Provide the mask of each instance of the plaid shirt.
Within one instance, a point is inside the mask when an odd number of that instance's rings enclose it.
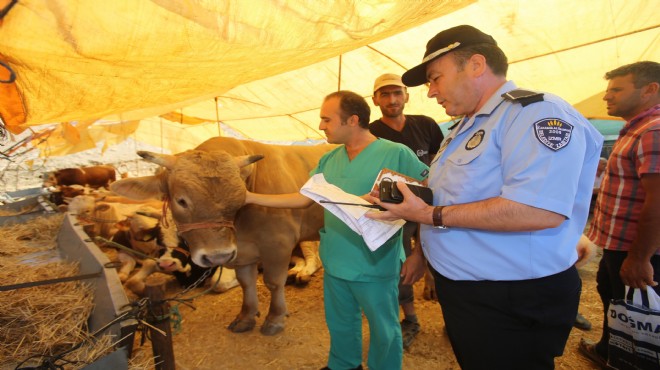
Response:
[[[641,184],[641,175],[649,173],[660,173],[660,104],[636,116],[622,128],[610,156],[597,199],[592,222],[588,235],[589,239],[599,246],[609,250],[628,251],[637,235],[638,223],[645,197],[645,192]],[[660,250],[655,252],[660,255]]]

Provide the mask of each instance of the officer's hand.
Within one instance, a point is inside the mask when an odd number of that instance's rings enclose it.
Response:
[[[397,204],[395,203],[381,202],[379,198],[371,197],[371,202],[379,205],[386,210],[384,211],[372,211],[367,213],[366,217],[373,219],[391,221],[399,219],[403,219],[416,222],[423,222],[423,219],[420,217],[428,206],[423,200],[415,195],[404,182],[396,182],[396,185],[403,196],[403,202]]]

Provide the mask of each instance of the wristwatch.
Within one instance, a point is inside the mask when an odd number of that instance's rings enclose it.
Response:
[[[445,229],[448,227],[444,225],[442,217],[442,211],[444,207],[445,206],[437,206],[433,208],[432,216],[433,226],[434,228]]]

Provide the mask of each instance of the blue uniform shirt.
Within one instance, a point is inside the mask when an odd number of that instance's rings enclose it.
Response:
[[[434,205],[464,204],[495,197],[499,197],[564,215],[567,219],[557,228],[528,232],[498,232],[464,228],[437,229],[423,224],[421,231],[422,246],[429,263],[441,274],[453,280],[521,280],[539,278],[565,271],[577,260],[576,245],[586,223],[595,175],[603,140],[602,136],[590,123],[565,101],[551,94],[544,94],[544,101],[536,102],[524,107],[519,103],[506,100],[500,95],[517,88],[511,80],[502,86],[475,115],[462,121],[443,142],[438,154],[430,166],[429,185],[434,190]]]

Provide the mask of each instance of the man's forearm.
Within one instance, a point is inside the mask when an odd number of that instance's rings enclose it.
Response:
[[[651,257],[655,254],[660,247],[660,231],[659,227],[660,223],[660,207],[653,207],[652,204],[645,204],[640,214],[640,219],[638,223],[638,228],[637,235],[633,243],[629,252],[629,256],[640,261],[649,261]]]
[[[449,227],[458,227],[494,231],[515,232],[540,230],[559,226],[566,219],[563,215],[498,197],[476,202],[443,207],[442,214],[443,224]]]
[[[264,194],[248,192],[246,194],[246,204],[252,204],[276,208],[304,208],[314,203],[311,199],[306,197],[299,193],[279,194]]]
[[[646,194],[645,195],[643,206],[639,216],[637,235],[633,243],[629,252],[629,256],[640,261],[649,261],[651,257],[660,247],[660,174],[648,174],[642,177],[641,182]]]

